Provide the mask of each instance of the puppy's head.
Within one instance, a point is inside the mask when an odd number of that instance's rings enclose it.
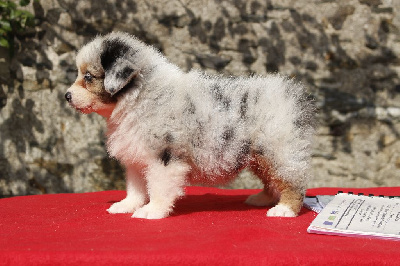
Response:
[[[74,84],[68,90],[65,96],[70,105],[83,113],[88,113],[95,112],[106,117],[110,116],[118,100],[118,96],[124,91],[134,86],[135,80],[139,73],[139,68],[135,62],[137,60],[136,55],[143,44],[128,34],[118,33],[112,33],[105,36],[96,38],[81,49],[77,56],[76,61],[78,72],[78,76]]]

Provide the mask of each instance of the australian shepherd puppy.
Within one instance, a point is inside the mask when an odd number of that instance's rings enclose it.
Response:
[[[157,219],[166,217],[172,212],[175,201],[184,195],[184,186],[192,183],[223,184],[233,179],[245,166],[263,181],[264,188],[261,192],[248,198],[245,203],[258,206],[271,206],[266,216],[296,216],[301,209],[307,181],[309,177],[311,139],[314,132],[314,108],[301,85],[277,74],[260,77],[226,77],[218,75],[210,75],[197,71],[184,72],[170,62],[154,48],[125,33],[116,32],[96,38],[82,48],[76,58],[78,77],[65,96],[70,105],[83,113],[95,112],[107,118],[107,149],[110,155],[116,158],[125,166],[127,194],[126,198],[108,208],[108,213],[132,213],[135,218]]]

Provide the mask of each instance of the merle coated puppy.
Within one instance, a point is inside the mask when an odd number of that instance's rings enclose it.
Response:
[[[261,77],[228,77],[208,75],[197,71],[184,72],[170,62],[156,50],[128,34],[117,32],[96,38],[81,49],[77,56],[78,77],[65,96],[71,106],[84,113],[95,112],[107,118],[107,148],[110,155],[118,159],[126,168],[127,195],[125,199],[114,204],[108,209],[108,213],[133,213],[132,217],[152,219],[164,218],[170,214],[177,199],[183,196],[185,185],[193,183],[220,184],[230,181],[241,170],[246,167],[261,179],[265,186],[261,192],[248,198],[245,203],[260,206],[271,206],[266,216],[296,216],[301,208],[307,181],[309,177],[311,139],[314,133],[313,104],[307,99],[303,86],[277,74]]]

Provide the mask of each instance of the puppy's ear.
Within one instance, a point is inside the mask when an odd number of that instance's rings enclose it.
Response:
[[[134,56],[136,52],[132,48],[119,38],[115,38],[113,39],[106,39],[103,43],[103,49],[100,56],[101,64],[104,70],[105,74],[104,82],[105,90],[112,95],[116,94],[118,92],[123,88],[133,79],[138,75],[138,70],[135,69],[134,62]]]

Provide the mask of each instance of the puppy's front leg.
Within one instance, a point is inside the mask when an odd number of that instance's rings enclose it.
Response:
[[[159,219],[167,217],[172,210],[175,202],[178,198],[184,195],[184,188],[186,176],[191,167],[184,163],[177,161],[171,161],[167,163],[157,162],[149,165],[146,176],[149,198],[150,196],[150,203],[135,211],[132,217],[136,218],[155,219]]]
[[[114,214],[117,213],[132,213],[139,208],[143,206],[146,202],[147,198],[146,181],[143,175],[139,169],[135,166],[128,166],[126,170],[126,184],[127,194],[126,198],[119,202],[113,204],[107,211]]]

